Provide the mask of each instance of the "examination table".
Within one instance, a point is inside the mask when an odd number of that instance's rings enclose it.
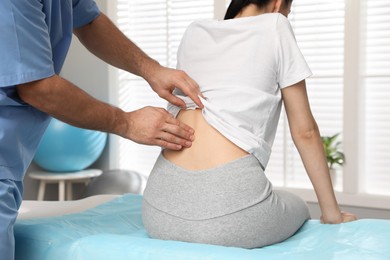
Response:
[[[383,220],[365,219],[338,225],[321,225],[318,220],[308,220],[295,235],[283,242],[270,246],[251,250],[239,248],[152,239],[147,234],[142,224],[141,213],[142,195],[127,194],[118,196],[110,195],[99,195],[76,201],[55,202],[47,201],[26,201],[22,203],[20,214],[15,226],[16,250],[16,260],[42,260],[83,259],[87,260],[132,259],[140,260],[145,259],[167,259],[171,260],[182,259],[190,260],[195,259],[222,259],[300,259],[351,259],[355,260],[366,259],[390,259],[390,220]]]

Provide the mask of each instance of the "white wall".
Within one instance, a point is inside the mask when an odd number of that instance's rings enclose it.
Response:
[[[60,75],[72,82],[96,98],[106,102],[109,100],[109,66],[105,63],[87,51],[78,40],[77,37],[73,37],[72,44],[63,68]],[[107,0],[97,0],[100,10],[105,13],[107,9]]]
[[[110,68],[112,69],[109,65],[90,53],[79,41],[77,37],[73,37],[72,43],[64,66],[61,72],[61,76],[70,81],[97,99],[108,103],[110,99]],[[97,167],[104,170],[109,169],[109,141],[101,157],[92,167]],[[95,0],[102,12],[107,13],[108,9],[108,0]]]

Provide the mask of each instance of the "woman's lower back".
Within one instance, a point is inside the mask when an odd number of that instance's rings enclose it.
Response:
[[[208,123],[204,118],[201,109],[197,109],[195,110],[181,110],[177,117],[182,122],[192,127],[195,131],[195,140],[190,148],[186,148],[180,151],[164,150],[163,154],[165,158],[180,167],[190,170],[202,170],[212,168],[226,163],[245,156],[248,153],[240,148],[230,141]]]

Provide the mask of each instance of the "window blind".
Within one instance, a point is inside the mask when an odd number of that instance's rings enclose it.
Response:
[[[189,23],[196,19],[206,19],[213,18],[214,14],[214,2],[209,0],[130,0],[117,0],[117,18],[116,22],[119,28],[134,42],[144,51],[150,56],[155,59],[162,65],[175,68],[176,64],[176,53],[182,36]],[[118,84],[117,88],[118,106],[127,111],[132,111],[150,105],[166,108],[166,102],[153,92],[147,83],[142,79],[121,70],[118,74]],[[117,159],[116,166],[122,169],[131,169],[148,176],[161,149],[157,147],[140,145],[125,139],[119,138],[116,143],[118,147],[117,152]]]
[[[344,51],[350,47],[344,43],[345,32],[356,29],[353,24],[346,28],[345,24],[346,0],[327,1],[323,0],[302,0],[293,2],[293,7],[289,19],[294,29],[297,41],[314,75],[306,81],[312,111],[323,135],[332,135],[340,132],[342,137],[350,134],[343,131],[344,112],[343,105],[345,98],[357,99],[363,101],[362,116],[362,135],[355,138],[363,149],[359,153],[360,159],[365,161],[364,168],[358,177],[364,192],[371,194],[390,195],[389,159],[390,149],[389,129],[390,125],[390,106],[388,101],[390,97],[390,21],[390,2],[383,0],[363,0],[361,40],[355,43],[362,50],[361,75],[355,75],[361,79],[363,92],[350,97],[343,97],[344,68],[348,68],[349,59],[344,62]],[[215,1],[165,0],[150,0],[140,1],[117,0],[117,23],[122,31],[151,56],[167,67],[176,67],[176,53],[182,34],[189,23],[196,19],[213,17]],[[270,162],[266,172],[275,186],[302,188],[312,188],[298,154],[291,140],[287,120],[282,113]],[[153,92],[143,80],[126,72],[119,72],[117,92],[119,106],[128,111],[151,105],[165,107],[166,103]],[[132,169],[148,175],[160,148],[139,145],[127,140],[120,139],[116,166],[125,169]],[[337,190],[342,191],[342,170],[338,169]],[[226,6],[231,2],[226,0]]]
[[[386,0],[366,0],[363,10],[365,18],[362,37],[364,62],[363,73],[365,110],[364,114],[365,118],[364,135],[364,147],[362,159],[365,163],[364,176],[362,183],[364,186],[364,191],[371,194],[390,195],[390,93],[390,2]]]
[[[336,133],[342,133],[343,113],[343,77],[344,57],[343,53],[344,43],[344,14],[345,5],[344,0],[325,1],[323,0],[302,0],[293,2],[292,10],[289,16],[289,19],[293,27],[298,44],[310,67],[313,73],[312,77],[306,80],[307,88],[310,102],[313,114],[319,126],[322,135],[332,135]],[[284,186],[300,188],[310,188],[311,184],[308,178],[298,153],[291,139],[286,116],[283,111],[280,121],[269,165],[267,171],[267,175],[274,184],[278,186]],[[338,169],[338,179],[337,186],[339,190],[342,187],[341,176],[341,169]]]

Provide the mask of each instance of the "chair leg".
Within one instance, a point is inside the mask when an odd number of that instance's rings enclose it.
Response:
[[[73,195],[72,182],[70,181],[66,183],[66,200],[71,200],[73,199]]]
[[[44,198],[46,183],[44,180],[40,180],[39,188],[38,192],[38,196],[37,200],[40,201],[42,201]]]
[[[64,201],[65,199],[65,182],[66,181],[62,180],[60,181],[59,182],[59,201]]]

